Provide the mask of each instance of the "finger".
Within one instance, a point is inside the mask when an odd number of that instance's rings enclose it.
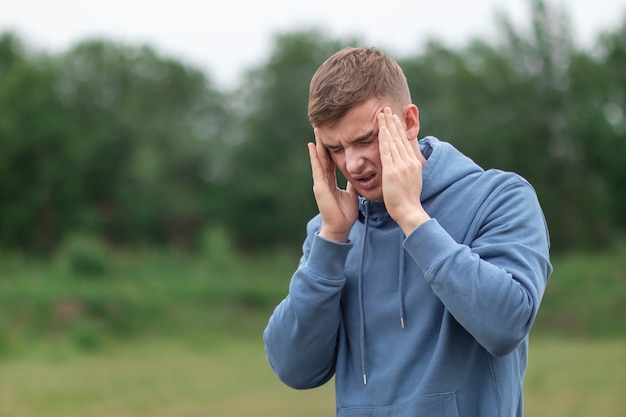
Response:
[[[408,142],[406,138],[406,133],[398,116],[392,113],[392,110],[388,107],[384,108],[385,121],[390,133],[393,145],[392,151],[397,151],[391,155],[392,157],[397,156],[401,158],[405,158],[411,155],[407,153],[408,151]]]
[[[379,151],[381,159],[383,166],[388,164],[392,164],[393,162],[391,154],[390,141],[390,133],[386,125],[384,114],[380,113],[378,116],[378,137]]]
[[[354,187],[352,183],[348,181],[348,182],[346,186],[346,191],[352,196],[357,196],[358,194],[357,190]]]
[[[400,141],[405,153],[409,156],[414,156],[415,154],[413,149],[410,144],[403,125],[399,117],[394,114],[393,117],[395,126],[399,134]]]
[[[336,170],[336,166],[329,154],[329,152],[319,139],[317,129],[314,130],[316,141],[315,147],[316,153],[320,168],[320,181],[325,180],[330,190],[338,188]]]
[[[317,151],[314,143],[308,141],[307,145],[310,159],[312,168],[313,169],[319,168],[319,160],[317,155]]]
[[[320,163],[315,143],[310,142],[307,144],[309,153],[311,166],[312,170],[312,174],[314,182],[318,182],[323,181],[324,177],[323,170]]]
[[[321,165],[322,169],[329,172],[334,172],[335,167],[333,162],[328,153],[328,151],[323,145],[319,139],[317,129],[314,129],[314,131],[316,142],[317,155]]]

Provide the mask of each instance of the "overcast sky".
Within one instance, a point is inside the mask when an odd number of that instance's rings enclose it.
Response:
[[[341,38],[356,36],[369,45],[381,47],[397,57],[417,52],[427,38],[436,38],[451,46],[462,46],[471,38],[491,39],[496,31],[494,15],[501,10],[523,29],[528,23],[529,0],[384,0],[316,0],[305,2],[293,0],[13,0],[0,0],[0,32],[13,31],[32,46],[50,52],[64,51],[77,41],[96,36],[136,44],[149,44],[163,54],[182,60],[205,71],[216,84],[228,87],[236,85],[243,71],[262,62],[270,54],[273,34],[313,27],[325,29],[331,37]],[[626,11],[626,0],[551,0],[551,4],[567,4],[578,44],[587,47],[600,31],[613,30],[623,21]]]

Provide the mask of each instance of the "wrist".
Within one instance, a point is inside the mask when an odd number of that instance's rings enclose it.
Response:
[[[337,232],[329,231],[322,226],[322,227],[319,233],[319,236],[329,241],[340,243],[347,243],[349,239],[349,232]]]
[[[412,213],[410,216],[406,216],[398,223],[401,228],[406,236],[408,236],[416,229],[424,223],[432,218],[423,210],[416,212]]]

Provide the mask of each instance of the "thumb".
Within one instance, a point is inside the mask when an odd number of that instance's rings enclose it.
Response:
[[[358,193],[354,186],[353,186],[351,182],[348,181],[347,183],[346,190],[350,196],[356,199],[357,197],[358,199]]]

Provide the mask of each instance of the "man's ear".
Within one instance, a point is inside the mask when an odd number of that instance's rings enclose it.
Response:
[[[406,128],[407,138],[410,140],[416,139],[419,133],[420,128],[419,115],[419,111],[416,105],[412,104],[405,106],[402,112]]]

